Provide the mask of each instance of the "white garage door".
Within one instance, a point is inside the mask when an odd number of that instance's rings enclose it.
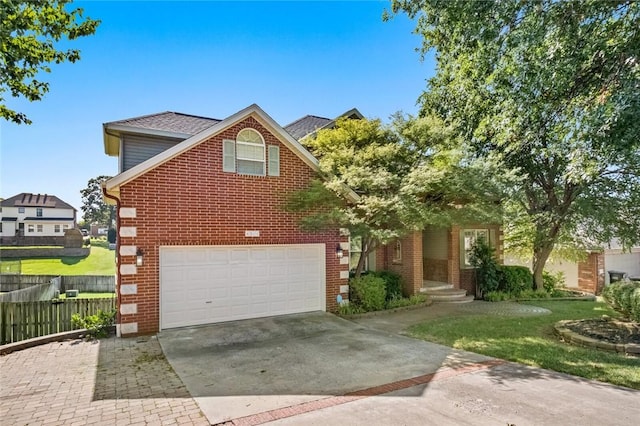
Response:
[[[302,244],[304,245],[206,246],[160,247],[160,329],[286,314],[325,310],[325,244]]]

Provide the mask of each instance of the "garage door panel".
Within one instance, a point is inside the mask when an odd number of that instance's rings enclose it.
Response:
[[[161,295],[161,329],[167,328],[319,310],[324,310],[325,298],[325,246],[320,243],[299,245],[161,247],[160,253]]]

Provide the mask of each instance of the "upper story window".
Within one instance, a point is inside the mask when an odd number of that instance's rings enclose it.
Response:
[[[279,146],[269,146],[267,152],[264,140],[260,133],[253,129],[245,128],[238,133],[235,141],[231,140],[223,140],[223,171],[256,176],[264,176],[267,172],[267,160],[266,155],[268,151],[268,175],[273,176],[279,176],[280,171],[279,156]]]
[[[43,216],[43,212],[42,208],[36,208],[36,215],[37,217],[41,217]]]
[[[18,209],[18,213],[25,213],[25,208],[23,207],[19,207]]]

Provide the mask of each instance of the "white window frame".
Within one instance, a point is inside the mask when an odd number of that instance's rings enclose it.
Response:
[[[362,242],[362,238],[359,236],[354,236],[352,234],[349,238],[349,253],[348,251],[349,259],[349,269],[353,272],[357,267],[357,263],[360,256],[363,251]],[[363,272],[369,270],[369,260],[367,256],[364,263]]]
[[[397,264],[401,264],[402,262],[402,244],[400,240],[399,239],[395,241],[393,248],[393,256],[392,263]]]
[[[43,209],[41,208],[36,208],[36,217],[43,217]]]
[[[25,213],[25,207],[18,207],[18,213]]]
[[[27,227],[27,232],[29,233],[33,233],[35,232],[35,228],[34,224],[28,224]]]
[[[265,176],[266,166],[266,145],[263,137],[257,130],[250,128],[245,128],[240,131],[236,137],[236,147],[235,151],[236,157],[236,172],[239,174],[254,176]],[[262,160],[257,160],[253,158],[243,157],[239,154],[242,146],[253,147],[260,147],[262,151]],[[262,173],[248,173],[239,171],[239,161],[261,164]],[[249,138],[242,140],[242,135],[250,132],[253,133],[259,137],[260,143],[255,142],[248,140]]]
[[[61,225],[59,224],[55,224],[54,227],[54,233],[60,233],[61,231]]]
[[[461,229],[460,234],[460,259],[461,267],[466,269],[473,268],[470,262],[471,251],[474,244],[483,233],[487,243],[491,244],[491,233],[489,228],[474,228],[472,229]],[[473,235],[466,235],[471,234]]]
[[[36,227],[36,231],[37,233],[41,233],[43,232],[43,228],[44,228],[42,224],[37,224]]]

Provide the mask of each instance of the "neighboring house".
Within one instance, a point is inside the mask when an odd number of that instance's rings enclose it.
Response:
[[[545,266],[545,270],[552,273],[562,272],[567,287],[595,294],[600,294],[605,285],[610,284],[610,276],[609,271],[622,272],[631,277],[640,277],[640,247],[634,247],[629,250],[624,250],[615,240],[603,247],[588,251],[583,260],[579,262],[559,259],[550,259]],[[531,263],[512,255],[508,254],[505,257],[505,264],[526,266],[531,268]]]
[[[170,112],[166,112],[107,123],[103,127],[105,154],[119,157],[119,174],[105,182],[103,189],[106,200],[117,204],[119,335],[130,335],[152,333],[168,328],[319,310],[336,311],[340,299],[348,299],[349,256],[341,256],[350,246],[349,236],[337,229],[314,232],[302,231],[299,225],[301,215],[284,211],[282,205],[289,193],[306,187],[318,172],[318,162],[303,145],[304,139],[320,129],[335,126],[335,120],[308,115],[283,128],[255,104],[222,120]],[[402,274],[406,281],[405,294],[420,292],[424,279],[451,283],[454,287],[475,290],[466,255],[474,238],[484,235],[501,250],[501,234],[498,226],[478,225],[469,228],[431,229],[413,233],[371,256],[369,269],[392,269]],[[357,110],[351,110],[342,116],[363,118]],[[357,239],[352,239],[351,247],[357,250]]]
[[[76,209],[67,203],[55,196],[44,194],[21,193],[0,202],[0,215],[1,219],[0,230],[0,237],[3,244],[11,244],[48,245],[63,244],[65,231],[76,227]]]

